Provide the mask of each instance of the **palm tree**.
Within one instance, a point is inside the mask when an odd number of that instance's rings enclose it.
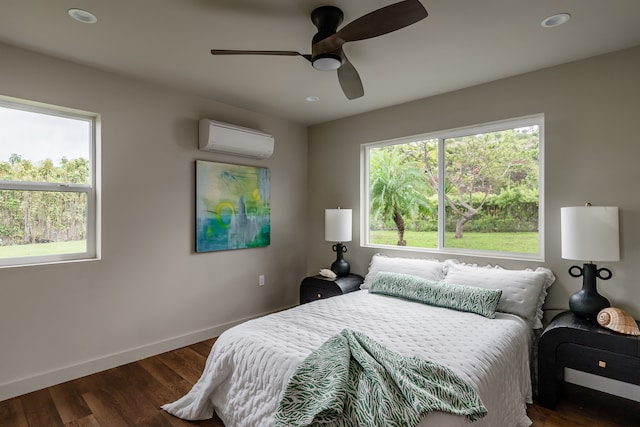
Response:
[[[423,166],[418,162],[410,160],[406,157],[398,146],[370,149],[370,171],[369,176],[371,212],[372,217],[380,218],[384,221],[393,220],[397,228],[398,238],[397,246],[407,246],[404,239],[405,225],[405,218],[415,218],[419,213],[432,213],[433,207],[427,199],[431,191],[426,179]]]

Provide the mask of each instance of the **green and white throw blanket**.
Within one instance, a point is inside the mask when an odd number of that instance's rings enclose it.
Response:
[[[434,411],[442,411],[465,416],[471,421],[484,417],[487,411],[475,390],[445,366],[418,358],[405,356],[389,350],[362,333],[344,328],[341,333],[332,337],[303,361],[290,379],[282,396],[275,416],[276,426],[365,426],[369,427],[416,426],[424,414]]]

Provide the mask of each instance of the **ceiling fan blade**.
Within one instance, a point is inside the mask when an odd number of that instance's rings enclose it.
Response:
[[[419,0],[406,0],[386,6],[365,15],[353,21],[345,26],[334,34],[323,39],[313,45],[313,55],[331,52],[340,48],[344,43],[376,37],[398,30],[415,23],[427,17],[428,13]]]
[[[340,53],[342,57],[342,64],[337,71],[338,79],[341,87],[346,97],[351,100],[364,96],[364,91],[361,79],[356,69],[348,59],[341,49]]]
[[[302,54],[296,51],[278,51],[256,50],[234,50],[212,49],[211,52],[212,55],[265,55],[288,56],[301,56],[311,62],[311,55],[307,54]]]

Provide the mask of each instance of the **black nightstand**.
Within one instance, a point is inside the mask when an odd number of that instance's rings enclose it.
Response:
[[[339,295],[358,290],[364,279],[361,275],[350,274],[349,275],[332,279],[319,275],[307,277],[303,280],[300,286],[300,304],[302,304],[317,300]]]
[[[596,322],[583,319],[570,312],[564,312],[554,318],[543,332],[539,342],[538,367],[538,404],[548,408],[555,408],[564,380],[564,367],[569,368],[633,384],[640,385],[640,337],[620,334],[602,327]]]

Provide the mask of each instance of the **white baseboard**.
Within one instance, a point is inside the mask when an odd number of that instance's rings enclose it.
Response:
[[[59,368],[9,382],[0,384],[0,401],[8,399],[58,384],[109,369],[189,345],[219,336],[224,331],[236,325],[268,313],[249,317],[171,338],[137,347],[121,352],[111,354],[76,364]]]
[[[565,381],[574,384],[586,387],[631,400],[640,402],[640,386],[619,381],[567,368],[565,368]]]

